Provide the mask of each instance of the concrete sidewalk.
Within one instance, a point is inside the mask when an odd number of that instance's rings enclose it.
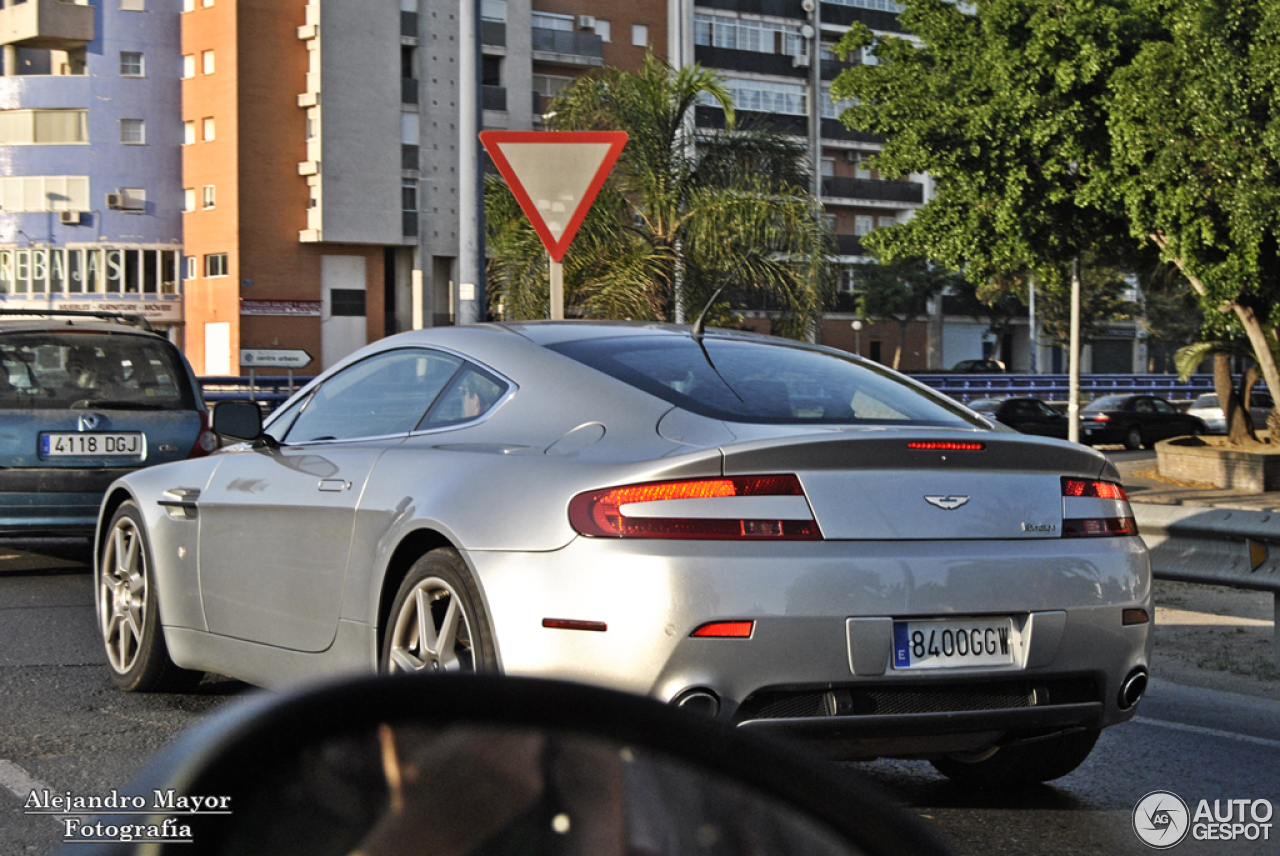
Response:
[[[1243,491],[1202,486],[1183,485],[1160,479],[1156,471],[1157,467],[1155,457],[1143,460],[1114,462],[1122,476],[1123,484],[1131,502],[1267,512],[1280,512],[1280,492],[1252,493]]]

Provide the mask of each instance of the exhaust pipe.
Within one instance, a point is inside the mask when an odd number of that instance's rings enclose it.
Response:
[[[1145,692],[1148,682],[1148,675],[1146,669],[1140,667],[1133,670],[1123,681],[1118,698],[1118,705],[1123,711],[1131,708],[1139,702]]]
[[[701,688],[691,688],[683,691],[672,701],[674,705],[689,712],[710,718],[714,718],[719,712],[720,702],[718,696],[709,689]]]

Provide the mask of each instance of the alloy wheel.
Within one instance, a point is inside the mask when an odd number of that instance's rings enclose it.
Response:
[[[475,667],[470,628],[461,601],[451,585],[438,577],[427,577],[418,582],[405,599],[395,620],[390,649],[389,670],[393,672],[436,671],[475,672]]]
[[[132,668],[140,652],[147,619],[146,607],[148,583],[146,561],[142,543],[142,534],[133,520],[128,517],[120,517],[112,528],[103,551],[99,574],[97,605],[106,652],[112,668],[119,674],[124,674]]]

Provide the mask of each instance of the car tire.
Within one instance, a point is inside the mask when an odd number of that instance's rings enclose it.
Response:
[[[140,510],[134,502],[126,501],[114,512],[95,563],[95,606],[108,669],[113,681],[123,690],[134,692],[181,692],[193,689],[204,673],[180,668],[170,658],[162,629],[150,546]]]
[[[1206,433],[1205,429],[1199,425],[1194,425],[1190,427],[1189,435],[1193,437],[1200,437]]]
[[[1137,450],[1141,448],[1143,444],[1143,437],[1141,429],[1137,425],[1128,427],[1125,433],[1124,438],[1124,445],[1127,450]]]
[[[931,760],[934,767],[950,779],[964,784],[991,788],[1021,786],[1051,781],[1071,773],[1085,761],[1095,745],[1100,733],[1100,729],[1086,729],[1031,742],[1001,747],[992,754],[984,754],[972,760],[956,754]]]
[[[452,548],[432,550],[413,565],[401,584],[386,619],[379,666],[382,672],[497,672],[498,666],[491,625],[476,584],[460,555]],[[423,623],[419,617],[424,611],[430,614],[430,621]]]

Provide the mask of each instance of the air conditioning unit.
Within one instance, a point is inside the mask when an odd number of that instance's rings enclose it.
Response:
[[[798,54],[792,56],[793,67],[802,68],[806,68],[810,66],[810,56],[806,53],[804,54]]]
[[[106,196],[106,208],[113,210],[118,210],[124,207],[125,201],[124,195],[119,193],[108,193]]]
[[[579,15],[577,18],[577,23],[578,29],[585,30],[594,30],[596,23],[596,18],[591,15]]]
[[[82,221],[82,212],[76,211],[61,211],[59,219],[61,224],[68,225],[80,225]]]

